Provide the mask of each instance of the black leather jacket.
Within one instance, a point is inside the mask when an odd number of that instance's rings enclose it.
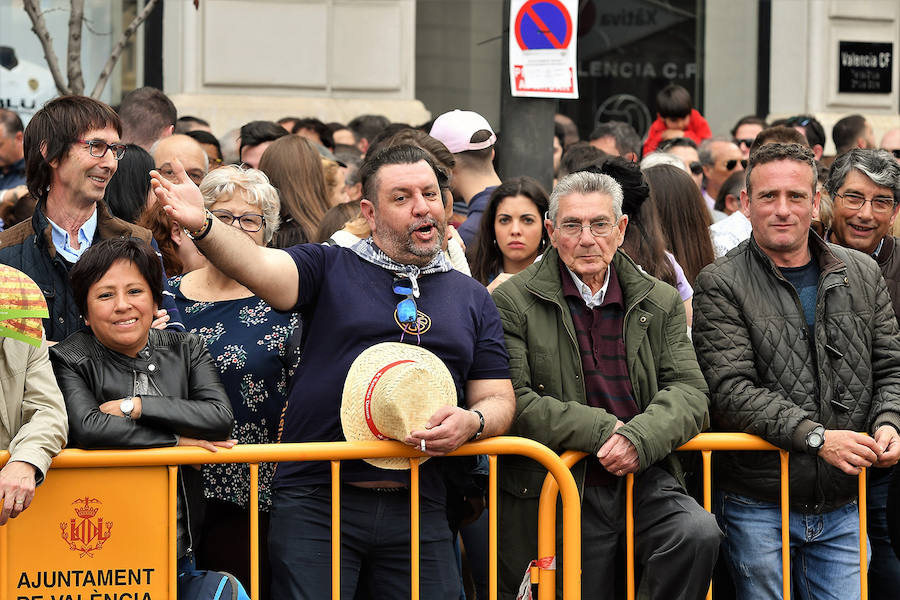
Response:
[[[109,448],[140,448],[174,446],[181,435],[208,440],[225,440],[231,435],[233,416],[229,399],[220,381],[217,367],[200,339],[192,334],[151,329],[149,339],[150,358],[131,358],[106,348],[88,331],[77,332],[51,348],[50,353],[56,377],[65,399],[70,425],[69,446],[86,449]],[[141,414],[137,421],[103,413],[98,407],[104,402],[132,396],[135,378],[140,371],[147,374],[153,394],[141,394]]]

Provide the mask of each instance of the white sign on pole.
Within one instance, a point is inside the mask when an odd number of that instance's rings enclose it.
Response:
[[[509,58],[510,85],[513,96],[555,98],[578,98],[576,58],[577,16],[577,0],[511,0]]]

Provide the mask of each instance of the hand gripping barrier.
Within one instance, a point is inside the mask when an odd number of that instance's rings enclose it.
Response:
[[[200,448],[165,448],[134,450],[65,450],[53,460],[52,469],[165,466],[168,470],[168,582],[167,597],[176,599],[176,514],[177,466],[210,463],[249,463],[251,477],[250,506],[251,598],[259,599],[258,464],[262,462],[305,461],[330,461],[332,477],[332,598],[340,598],[340,461],[379,457],[405,457],[411,460],[411,587],[413,600],[419,599],[419,459],[423,456],[417,450],[398,442],[373,442],[349,442],[242,445],[212,453]],[[543,445],[528,439],[512,437],[496,437],[463,445],[451,456],[488,455],[490,468],[489,483],[489,548],[490,554],[489,589],[491,599],[498,595],[497,554],[497,455],[510,454],[525,456],[541,463],[555,480],[553,505],[554,517],[556,509],[556,488],[561,491],[564,517],[563,544],[563,580],[566,600],[580,600],[580,508],[579,493],[571,473],[560,457]],[[7,566],[10,548],[8,537],[9,527],[0,527],[0,597],[5,597],[11,584]],[[8,453],[0,451],[0,467],[8,460]],[[48,490],[37,488],[36,499]],[[555,532],[551,530],[548,537],[555,540]],[[555,529],[555,519],[550,522],[551,529]]]
[[[756,436],[739,433],[702,433],[680,447],[678,451],[701,451],[703,474],[703,503],[706,510],[711,512],[712,492],[711,469],[712,451],[735,451],[768,450],[779,452],[780,458],[783,598],[790,599],[790,568],[788,458],[788,453]],[[556,504],[557,490],[555,480],[549,475],[545,480],[540,496],[538,553],[540,557],[553,557],[555,553],[554,527],[556,520]],[[628,600],[635,599],[634,562],[634,513],[633,496],[634,476],[628,473],[626,484],[626,594]],[[864,468],[859,477],[858,501],[860,529],[860,587],[862,600],[868,599],[867,579],[866,472]],[[555,570],[532,567],[532,583],[539,583],[538,600],[553,600],[555,591]],[[582,452],[566,451],[560,457],[569,469],[587,454]],[[711,585],[707,595],[708,600],[712,599]],[[563,565],[563,577],[567,576]]]

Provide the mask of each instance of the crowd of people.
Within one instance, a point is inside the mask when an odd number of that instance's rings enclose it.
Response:
[[[48,305],[40,348],[4,337],[0,350],[0,379],[6,410],[0,412],[0,448],[11,452],[0,473],[0,526],[27,509],[60,448],[232,447],[236,444],[386,439],[403,441],[430,458],[419,468],[421,598],[487,598],[486,459],[444,457],[469,441],[507,433],[536,440],[557,452],[576,449],[589,455],[571,468],[582,496],[582,590],[587,598],[619,598],[623,589],[625,474],[635,474],[635,534],[640,592],[650,598],[704,598],[719,562],[717,597],[781,598],[779,460],[773,453],[719,452],[714,462],[714,513],[705,512],[691,492],[695,469],[674,450],[704,430],[752,433],[789,452],[792,584],[798,598],[860,598],[857,475],[868,468],[869,597],[888,598],[900,584],[894,471],[900,452],[900,249],[893,234],[900,203],[900,129],[888,131],[878,149],[871,126],[860,114],[840,119],[831,131],[837,154],[826,157],[824,127],[809,114],[768,122],[756,115],[739,118],[727,136],[715,136],[685,89],[671,84],[656,95],[657,118],[643,138],[626,122],[598,122],[584,142],[571,119],[557,114],[553,145],[539,151],[555,164],[552,188],[526,176],[504,178],[495,169],[498,134],[477,112],[454,109],[419,127],[365,114],[345,124],[298,117],[250,122],[219,139],[201,117],[181,116],[161,91],[144,87],[126,95],[116,109],[84,96],[51,99],[24,128],[16,113],[0,108],[0,261],[34,280]],[[262,598],[325,598],[331,594],[331,467],[318,462],[286,462],[259,467],[260,582]],[[408,460],[347,461],[341,468],[341,596],[346,598],[407,597],[410,584]],[[247,464],[218,464],[180,470],[177,502],[179,571],[226,570],[250,586],[250,476]],[[537,556],[537,506],[546,469],[524,456],[500,458],[499,565],[501,598],[526,597],[528,567]]]

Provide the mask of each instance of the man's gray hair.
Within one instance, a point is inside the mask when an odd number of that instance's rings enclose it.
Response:
[[[656,166],[665,165],[672,166],[685,172],[689,172],[683,161],[678,157],[672,154],[665,152],[656,151],[642,158],[640,165],[642,171]]]
[[[641,153],[641,139],[631,125],[627,123],[619,121],[607,121],[609,122],[598,123],[590,136],[591,141],[607,137],[613,137],[615,141],[615,145],[620,156],[624,156],[629,153],[633,153],[639,157]]]
[[[722,136],[714,136],[704,140],[700,145],[698,149],[698,154],[700,163],[705,166],[712,165],[715,163],[715,157],[713,156],[712,147],[714,143],[718,142],[733,143],[733,142],[730,138]]]
[[[548,217],[556,227],[556,219],[559,207],[559,202],[561,198],[574,194],[582,194],[599,193],[609,195],[612,199],[614,215],[617,220],[622,217],[623,190],[620,184],[610,176],[586,171],[579,171],[563,177],[554,188],[549,199]]]
[[[244,168],[234,165],[227,165],[212,171],[206,175],[199,187],[207,209],[211,208],[214,203],[226,197],[231,197],[236,193],[243,193],[243,198],[248,204],[259,207],[260,211],[264,217],[264,242],[268,244],[280,226],[280,202],[278,191],[271,185],[267,176],[263,172],[256,169]]]
[[[858,170],[872,181],[877,186],[887,188],[892,191],[895,204],[900,200],[900,165],[896,161],[891,153],[885,150],[867,149],[853,149],[836,157],[831,166],[825,188],[830,196],[834,197],[838,191],[843,185],[847,176],[851,170]]]
[[[775,143],[770,143],[762,146],[750,155],[749,163],[746,172],[746,189],[748,197],[752,198],[751,175],[756,167],[767,163],[785,160],[789,160],[803,163],[809,166],[811,170],[811,188],[815,191],[818,173],[814,155],[809,147],[794,143],[789,144]]]

